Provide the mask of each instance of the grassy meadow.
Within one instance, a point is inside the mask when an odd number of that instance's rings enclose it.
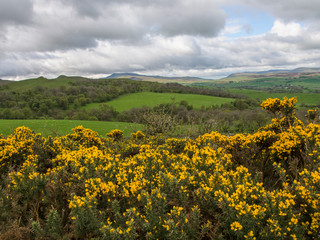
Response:
[[[153,107],[157,105],[162,104],[176,102],[178,103],[182,101],[186,101],[196,109],[200,109],[202,106],[207,107],[214,105],[219,105],[230,102],[235,100],[231,98],[226,98],[209,96],[193,94],[168,93],[167,93],[140,92],[138,93],[134,93],[121,96],[117,98],[105,103],[113,107],[120,112],[133,108],[137,108],[145,106]],[[85,106],[82,108],[87,109],[98,108],[101,103],[92,103]]]
[[[80,126],[91,129],[97,133],[102,136],[114,129],[119,129],[123,131],[125,136],[129,136],[131,133],[142,129],[142,124],[137,124],[121,122],[115,122],[93,121],[69,120],[0,120],[0,133],[4,135],[12,134],[17,127],[24,126],[29,128],[33,131],[37,133],[41,133],[44,137],[51,136],[62,136],[71,133],[73,128]]]
[[[320,94],[316,93],[290,93],[286,92],[282,93],[276,92],[271,92],[255,90],[245,89],[240,89],[233,88],[229,89],[230,92],[245,95],[253,99],[258,99],[262,101],[263,101],[269,98],[278,98],[280,99],[284,97],[292,98],[293,97],[297,97],[298,101],[297,105],[299,106],[303,103],[307,105],[318,105],[320,102]]]
[[[289,75],[282,74],[277,75],[259,74],[248,74],[246,75],[242,75],[225,78],[210,82],[193,84],[196,86],[200,86],[210,88],[222,88],[227,90],[231,93],[245,95],[253,99],[258,99],[263,101],[269,98],[297,97],[298,101],[298,105],[305,104],[310,106],[314,106],[320,104],[320,96],[317,92],[320,88],[320,74],[305,74]]]

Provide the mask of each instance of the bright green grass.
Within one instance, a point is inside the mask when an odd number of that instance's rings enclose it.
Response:
[[[117,111],[121,112],[133,108],[137,108],[145,106],[149,106],[152,107],[164,103],[170,103],[174,102],[178,103],[183,100],[187,101],[191,105],[195,108],[199,110],[202,106],[207,107],[214,105],[221,105],[221,104],[234,101],[234,99],[230,98],[226,98],[209,96],[192,94],[167,93],[140,92],[139,93],[135,93],[121,96],[113,100],[106,103],[107,104],[114,107]],[[93,104],[89,104],[83,107],[87,109],[98,108],[101,103],[94,103]]]
[[[242,89],[230,89],[228,90],[232,93],[246,95],[253,99],[259,99],[263,101],[269,98],[277,98],[281,99],[285,96],[289,98],[293,97],[297,97],[299,106],[302,103],[309,105],[316,105],[320,103],[320,94],[314,93],[271,93],[263,91],[252,90]]]
[[[110,131],[115,129],[119,129],[123,131],[125,136],[130,136],[132,132],[135,132],[142,129],[142,125],[138,124],[119,122],[113,122],[91,121],[69,120],[0,120],[0,134],[7,135],[12,134],[15,128],[22,126],[28,127],[36,133],[41,133],[44,137],[51,136],[60,136],[72,133],[71,129],[80,125],[91,130],[96,131],[99,135],[104,136]]]

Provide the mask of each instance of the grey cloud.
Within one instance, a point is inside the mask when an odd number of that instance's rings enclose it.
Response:
[[[32,18],[33,14],[33,4],[31,0],[0,0],[0,25],[9,24],[26,24],[30,22]]]
[[[268,10],[272,14],[277,17],[287,21],[312,21],[320,19],[320,0],[304,0],[306,1],[300,0],[296,1],[290,0],[241,0],[245,3],[252,7],[252,6],[260,8],[262,10]],[[235,3],[239,3],[239,1],[234,1]]]
[[[96,47],[98,41],[119,41],[126,42],[130,44],[136,44],[147,39],[149,35],[173,37],[179,35],[202,36],[209,37],[216,36],[224,26],[225,22],[225,16],[223,11],[214,3],[210,0],[179,0],[175,1],[161,0],[157,1],[143,0],[138,1],[120,0],[107,1],[99,0],[53,0],[39,1],[33,0],[34,8],[32,21],[22,28],[12,28],[7,34],[7,39],[12,39],[12,41],[7,41],[3,38],[4,44],[9,49],[24,51],[52,51],[74,49],[83,49]],[[30,7],[30,3],[26,9],[27,14]],[[14,39],[21,34],[22,38]],[[15,3],[20,0],[11,0]],[[19,14],[19,8],[15,9]],[[25,4],[32,2],[24,1]]]
[[[219,72],[219,76],[224,70],[230,72],[244,68],[249,69],[282,66],[291,66],[306,63],[320,64],[320,28],[317,23],[311,24],[312,20],[317,18],[317,14],[308,2],[305,6],[300,6],[296,1],[262,0],[239,0],[253,7],[267,8],[269,12],[285,20],[302,19],[309,21],[307,26],[295,36],[286,36],[273,32],[252,37],[227,38],[225,34],[219,36],[219,31],[224,28],[226,16],[216,1],[208,0],[111,0],[35,0],[31,1],[17,0],[0,1],[0,12],[6,7],[11,14],[0,14],[0,24],[7,27],[4,31],[0,31],[0,78],[35,75],[56,76],[62,74],[71,75],[104,74],[120,71],[160,72],[165,75],[174,71],[182,74],[196,71],[201,77],[201,72]],[[10,7],[11,2],[24,7],[24,11],[19,7]],[[319,9],[319,3],[311,1],[315,9]],[[283,11],[288,6],[288,12]],[[310,17],[305,13],[310,11]],[[298,9],[293,8],[298,5]]]
[[[146,0],[132,1],[126,0],[110,1],[94,0],[90,1],[84,0],[70,0],[66,2],[74,8],[80,17],[88,16],[96,20],[95,24],[104,21],[105,27],[101,29],[105,34],[108,39],[108,32],[112,39],[113,35],[121,39],[129,31],[128,37],[132,35],[132,29],[136,29],[137,33],[141,35],[148,34],[161,34],[173,36],[184,34],[191,35],[197,35],[214,36],[224,27],[225,21],[225,17],[224,13],[217,4],[210,0],[180,0],[174,1],[162,0],[154,1]]]
[[[172,36],[184,34],[189,35],[215,36],[224,28],[226,15],[213,1],[201,0],[196,1],[186,0],[182,1],[174,1],[170,4],[161,6],[153,5],[143,10],[146,20],[150,22],[150,26],[156,34],[157,33]]]
[[[107,7],[110,3],[110,1],[100,0],[90,0],[92,1],[86,0],[67,0],[66,3],[69,4],[74,7],[74,8],[81,17],[85,16],[90,17],[95,19],[98,18],[103,11],[108,11],[108,9]]]

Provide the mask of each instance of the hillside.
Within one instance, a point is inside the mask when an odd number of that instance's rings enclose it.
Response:
[[[80,120],[107,121],[145,123],[145,116],[152,112],[164,111],[182,123],[196,123],[210,117],[206,109],[210,107],[218,108],[225,104],[233,106],[231,102],[241,98],[241,96],[218,89],[210,89],[187,86],[176,83],[162,83],[146,81],[139,81],[128,79],[92,79],[80,77],[61,76],[55,79],[47,79],[43,77],[10,83],[0,87],[0,119],[57,119]]]
[[[87,81],[90,79],[78,76],[66,76],[62,75],[54,79],[48,79],[42,76],[37,78],[21,80],[22,81],[8,81],[6,88],[9,90],[16,91],[22,91],[32,89],[37,87],[48,88],[54,88],[63,86],[65,87],[73,85],[76,85],[82,82]]]
[[[132,122],[143,124],[156,121],[156,119],[148,120],[148,116],[159,115],[159,119],[167,118],[179,124],[188,125],[197,125],[204,129],[213,127],[226,133],[245,132],[253,132],[270,118],[264,113],[259,113],[260,102],[271,97],[296,97],[298,101],[297,105],[303,110],[320,106],[320,73],[315,69],[297,69],[290,72],[272,70],[265,72],[235,74],[226,79],[205,81],[199,78],[169,78],[158,76],[147,76],[149,80],[138,74],[128,74],[132,79],[124,78],[125,74],[113,74],[107,78],[93,79],[77,76],[60,76],[54,79],[49,79],[42,77],[15,82],[8,82],[0,87],[0,119],[58,119]],[[169,80],[174,81],[183,79],[191,82],[182,84],[174,82],[162,83],[151,79]],[[306,115],[302,111],[301,115]]]
[[[241,76],[254,77],[289,77],[300,76],[304,74],[306,75],[319,74],[320,74],[320,68],[306,68],[300,67],[302,68],[298,68],[290,70],[271,70],[256,72],[243,72],[230,74],[227,78],[237,77]]]
[[[0,79],[0,85],[4,85],[12,82],[14,81],[4,80]]]
[[[143,75],[132,73],[114,73],[107,77],[108,78],[113,78],[111,79],[119,78],[123,78],[140,81],[148,81],[164,83],[170,83],[174,82],[184,84],[189,84],[197,82],[203,82],[210,81],[209,79],[205,79],[196,77],[171,77],[157,76]]]
[[[291,70],[272,70],[260,72],[250,72],[234,73],[225,78],[220,79],[213,81],[204,82],[200,83],[194,83],[194,85],[205,87],[221,87],[225,88],[250,89],[266,91],[279,92],[316,92],[320,91],[320,68],[298,68]]]
[[[272,70],[257,72],[243,72],[230,74],[228,77],[217,80],[216,83],[224,83],[232,81],[234,82],[249,81],[268,78],[283,78],[288,80],[292,80],[302,78],[310,78],[315,77],[320,75],[320,68],[295,68],[297,69],[289,70]]]

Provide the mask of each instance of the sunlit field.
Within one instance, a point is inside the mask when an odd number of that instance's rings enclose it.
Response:
[[[143,125],[138,124],[119,122],[93,121],[69,120],[35,120],[37,119],[29,120],[8,120],[0,119],[0,132],[4,135],[8,135],[13,133],[14,129],[20,126],[24,126],[29,128],[33,131],[37,133],[41,133],[43,137],[54,136],[62,136],[67,134],[72,133],[71,129],[80,125],[86,128],[89,128],[98,133],[99,135],[104,136],[108,132],[114,129],[121,129],[124,133],[125,136],[129,136],[134,131],[141,130]]]
[[[207,107],[214,105],[218,105],[219,106],[224,103],[229,103],[235,100],[231,98],[226,98],[210,96],[191,94],[167,93],[138,92],[140,93],[134,93],[122,96],[119,97],[106,103],[110,106],[114,107],[117,111],[121,112],[133,108],[137,108],[145,106],[153,107],[157,105],[162,104],[176,102],[177,104],[182,101],[186,101],[195,108],[199,110],[202,106]],[[87,109],[98,108],[101,103],[96,103],[92,104],[88,104],[83,108]]]

